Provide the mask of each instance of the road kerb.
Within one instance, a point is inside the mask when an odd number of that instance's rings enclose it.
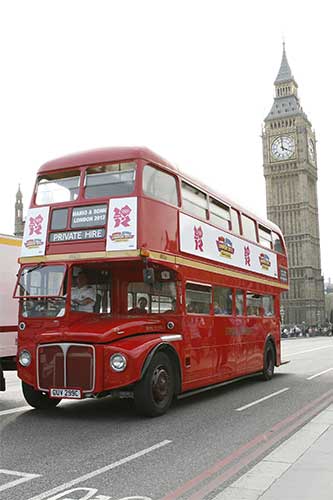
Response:
[[[290,467],[297,462],[302,455],[322,436],[333,423],[333,405],[330,405],[302,428],[257,464],[250,470],[211,500],[258,500]]]

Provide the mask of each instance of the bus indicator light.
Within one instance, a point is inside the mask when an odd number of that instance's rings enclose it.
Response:
[[[150,255],[150,253],[148,249],[142,248],[140,250],[140,256],[142,257],[146,257],[147,259]]]

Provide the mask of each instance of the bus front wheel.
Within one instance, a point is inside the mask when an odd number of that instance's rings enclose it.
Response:
[[[29,385],[22,381],[22,388],[24,397],[28,404],[33,407],[37,409],[41,409],[45,410],[47,409],[51,409],[55,407],[60,403],[61,399],[51,398],[45,393],[34,389],[33,387]]]
[[[273,344],[269,342],[265,345],[264,356],[263,378],[266,381],[271,380],[274,374],[275,360],[275,352]]]
[[[137,411],[142,415],[150,417],[156,417],[164,414],[170,406],[174,395],[175,385],[175,381],[174,372],[170,358],[164,352],[158,352],[153,358],[142,380],[137,385],[134,392],[135,404]]]

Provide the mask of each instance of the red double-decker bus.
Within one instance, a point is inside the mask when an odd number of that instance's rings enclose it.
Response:
[[[75,154],[48,162],[40,168],[26,221],[15,296],[19,298],[18,374],[22,380],[24,397],[35,408],[53,408],[64,398],[78,399],[120,394],[134,397],[138,412],[152,416],[162,415],[168,408],[174,398],[259,373],[267,380],[272,378],[275,366],[281,365],[280,342],[280,294],[288,289],[287,255],[282,235],[277,226],[259,218],[223,196],[185,175],[153,152],[144,148],[110,148]]]

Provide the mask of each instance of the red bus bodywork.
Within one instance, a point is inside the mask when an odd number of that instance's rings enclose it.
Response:
[[[169,358],[173,373],[173,393],[179,394],[263,371],[265,367],[265,349],[268,343],[274,349],[274,366],[281,365],[280,342],[280,294],[287,290],[287,260],[284,242],[280,231],[275,225],[256,216],[189,177],[146,148],[110,148],[76,154],[48,162],[38,170],[38,179],[53,178],[71,171],[79,172],[79,184],[75,199],[51,204],[48,210],[45,247],[43,255],[21,256],[21,274],[42,266],[63,266],[67,289],[63,293],[64,307],[61,314],[51,316],[33,315],[23,311],[23,299],[20,300],[18,352],[28,351],[32,357],[29,366],[18,365],[18,373],[25,386],[48,397],[50,389],[80,389],[80,398],[107,395],[119,390],[132,392],[146,377],[154,356],[161,352]],[[260,227],[280,238],[280,252],[265,247],[229,229],[220,229],[208,214],[204,217],[197,216],[185,209],[182,197],[182,182],[192,187],[195,196],[207,195],[207,200],[214,199],[233,209],[242,232],[242,214],[254,222],[257,241]],[[98,173],[99,166],[135,161],[136,173],[132,192],[124,196],[85,198],[86,172]],[[75,269],[82,268],[92,276],[95,271],[106,277],[112,276],[112,284],[102,285],[110,287],[109,309],[89,313],[71,310],[70,290],[75,279]],[[166,276],[166,283],[172,281],[175,291],[176,310],[152,312],[157,294],[148,297],[151,309],[144,314],[129,312],[129,296],[138,299],[135,289],[142,280],[144,270],[154,270],[156,276]],[[126,213],[111,212],[112,202],[127,202],[133,198],[136,204],[136,243],[134,249],[108,250],[108,238],[124,241],[124,232],[108,234],[108,222],[113,217],[121,230],[126,229]],[[172,203],[148,194],[143,189],[143,169],[148,165],[173,177],[179,201]],[[73,230],[76,210],[81,207],[88,214],[90,205],[96,211],[96,206],[107,207],[106,223],[97,227],[99,238],[95,240],[88,232],[95,229],[90,225],[88,230]],[[260,259],[268,258],[268,264],[254,269],[229,264],[223,256],[233,257],[233,244],[244,245],[245,264],[258,249]],[[217,288],[229,289],[230,307],[228,314],[215,313],[213,302]],[[247,302],[269,297],[273,305],[269,313],[257,310],[255,315],[249,313]],[[209,289],[212,293],[204,311],[189,311],[188,294],[201,298],[209,296]],[[52,228],[54,210],[67,209],[67,221],[60,231]],[[110,367],[110,357],[120,353],[125,357],[127,365],[123,371],[116,371]],[[217,244],[219,254],[213,259],[205,250],[207,234],[211,234],[211,253]],[[37,183],[30,207],[33,215],[46,206],[36,203]],[[193,251],[189,250],[191,241],[188,226],[193,221]],[[236,301],[243,293],[242,312],[238,311]],[[28,215],[26,224],[33,233],[33,220]],[[268,274],[273,260],[276,275]],[[165,372],[160,370],[157,375],[164,380]],[[31,246],[28,231],[25,240]],[[218,230],[224,235],[216,238]]]

